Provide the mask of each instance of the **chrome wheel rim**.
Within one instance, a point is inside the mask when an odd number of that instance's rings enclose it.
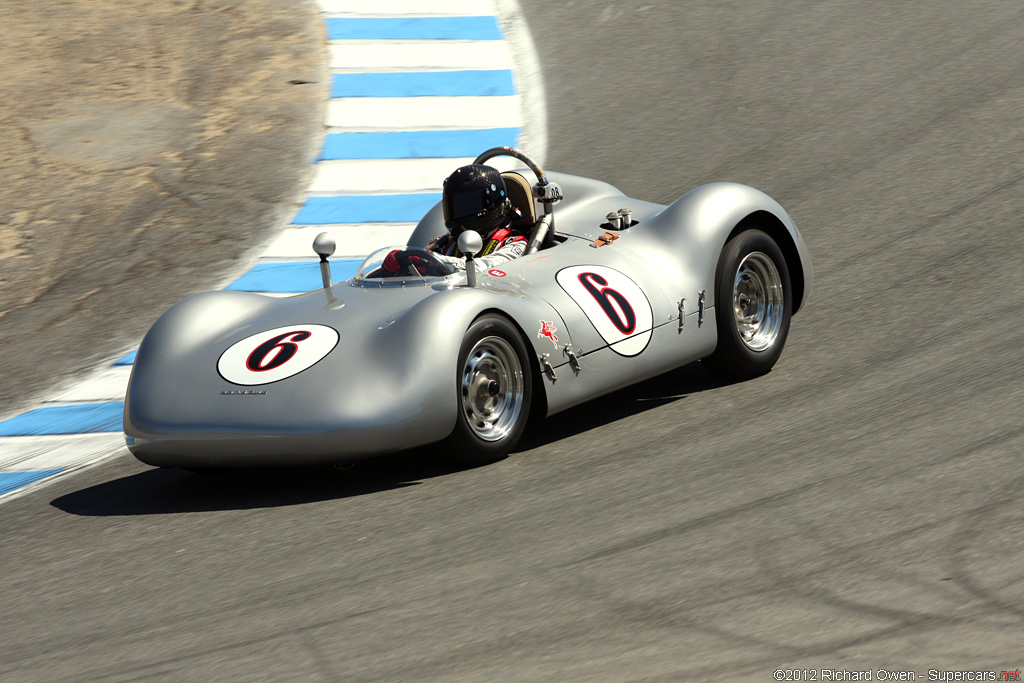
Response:
[[[504,438],[514,427],[523,408],[524,396],[524,380],[520,361],[515,351],[507,341],[500,337],[493,336],[483,338],[475,344],[468,355],[461,374],[461,396],[463,413],[472,431],[484,441],[493,442]]]
[[[779,335],[784,315],[784,291],[782,281],[775,263],[768,255],[761,252],[752,252],[744,257],[739,266],[734,280],[733,293],[733,309],[736,328],[741,340],[751,351],[760,352],[772,347]]]

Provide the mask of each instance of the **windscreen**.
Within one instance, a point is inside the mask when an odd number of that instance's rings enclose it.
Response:
[[[392,283],[408,286],[417,282],[422,283],[434,282],[455,272],[453,267],[437,259],[435,254],[420,247],[400,246],[390,246],[375,251],[364,260],[353,279],[354,283],[371,283],[375,286]],[[383,266],[385,260],[393,251],[398,255],[415,256],[415,259],[398,258],[403,264],[397,273],[386,272]],[[421,270],[429,270],[429,274],[423,274]],[[418,264],[406,263],[411,260]],[[424,268],[425,264],[430,268]]]

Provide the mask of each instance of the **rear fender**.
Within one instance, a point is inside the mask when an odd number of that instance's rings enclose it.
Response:
[[[666,242],[670,251],[678,256],[683,269],[698,275],[707,293],[707,306],[714,306],[715,277],[719,256],[730,237],[743,229],[756,227],[766,232],[778,243],[786,259],[793,284],[794,313],[810,295],[813,275],[808,249],[789,215],[775,200],[759,190],[736,183],[713,183],[698,187],[681,197],[659,214],[649,219],[646,228]]]

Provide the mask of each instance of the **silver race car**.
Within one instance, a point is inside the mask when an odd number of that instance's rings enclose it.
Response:
[[[469,466],[502,459],[517,443],[531,414],[546,416],[699,359],[716,374],[738,380],[768,373],[782,353],[792,316],[809,296],[813,274],[806,246],[787,213],[769,196],[742,184],[716,183],[698,187],[667,206],[630,198],[606,183],[564,174],[546,174],[526,153],[505,146],[483,152],[475,164],[504,154],[520,160],[526,168],[502,174],[530,241],[522,257],[485,271],[469,256],[461,271],[424,248],[446,230],[441,202],[424,216],[402,252],[415,254],[419,266],[389,276],[382,265],[394,246],[369,255],[352,279],[332,284],[328,259],[335,247],[327,232],[315,239],[324,288],[286,298],[236,291],[208,292],[181,301],[157,320],[139,347],[125,400],[124,429],[128,449],[141,461],[156,466],[194,469],[345,462],[444,440],[454,456]],[[459,236],[460,251],[470,256],[482,248],[479,234],[468,230]]]

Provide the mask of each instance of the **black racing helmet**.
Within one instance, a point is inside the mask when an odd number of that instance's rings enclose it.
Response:
[[[476,164],[459,167],[444,181],[442,200],[446,226],[453,237],[465,230],[475,230],[483,234],[505,221],[510,213],[510,205],[505,184],[498,169],[485,165]]]

